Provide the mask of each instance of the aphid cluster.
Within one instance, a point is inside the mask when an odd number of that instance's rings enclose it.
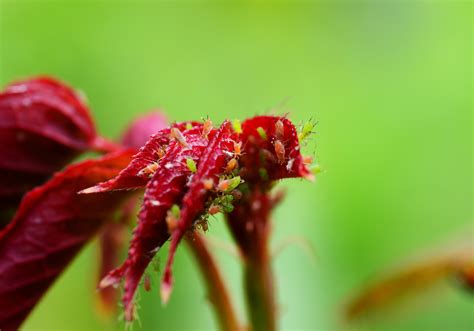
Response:
[[[133,296],[147,265],[152,259],[158,249],[171,239],[168,259],[160,287],[163,301],[167,302],[172,286],[171,268],[177,246],[181,239],[190,231],[197,229],[208,230],[208,217],[219,213],[232,214],[237,204],[258,184],[267,189],[274,180],[291,177],[313,178],[306,165],[309,159],[303,160],[299,147],[298,134],[295,127],[286,117],[259,116],[243,121],[224,122],[219,128],[214,128],[211,120],[207,119],[202,123],[177,123],[155,134],[139,152],[132,161],[115,179],[84,191],[101,192],[146,186],[144,202],[139,215],[138,225],[134,232],[128,256],[123,265],[110,273],[102,282],[103,286],[115,284],[125,277],[124,300],[127,320],[133,320]]]

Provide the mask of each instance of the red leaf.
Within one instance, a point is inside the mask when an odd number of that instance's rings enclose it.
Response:
[[[192,159],[197,162],[208,142],[201,134],[201,127],[194,127],[193,129],[183,132],[187,147],[177,140],[171,140],[166,153],[159,163],[157,168],[146,187],[144,203],[140,212],[138,225],[134,231],[127,259],[121,267],[111,272],[101,283],[101,287],[106,287],[119,282],[121,278],[125,276],[125,286],[123,299],[125,308],[125,316],[128,321],[133,320],[133,299],[140,280],[146,268],[158,250],[169,239],[168,227],[165,219],[168,209],[175,203],[179,203],[186,189],[186,183],[191,172],[185,160]]]
[[[104,141],[96,136],[95,128],[86,106],[72,89],[62,83],[51,78],[43,77],[16,83],[8,86],[0,95],[0,177],[16,177],[8,181],[0,181],[0,198],[4,203],[8,200],[18,202],[24,192],[41,183],[52,174],[61,168],[82,152],[92,148],[103,147]]]
[[[208,144],[199,161],[196,174],[193,177],[189,189],[184,196],[182,203],[182,209],[177,228],[173,231],[168,260],[166,266],[161,286],[161,291],[162,301],[166,303],[172,290],[172,265],[177,246],[186,232],[192,227],[192,224],[205,209],[205,203],[212,192],[204,187],[204,180],[211,180],[215,183],[219,181],[219,176],[224,173],[227,163],[233,152],[237,136],[234,132],[230,123],[226,120],[210,139]]]
[[[301,154],[296,127],[287,118],[274,116],[257,116],[247,120],[242,123],[242,128],[243,132],[241,136],[244,148],[244,153],[242,156],[242,163],[246,171],[242,176],[248,181],[258,182],[262,180],[262,171],[264,171],[269,180],[275,180],[294,177],[303,177],[311,180],[314,177],[304,163]]]
[[[122,192],[99,195],[78,195],[77,191],[114,176],[130,161],[131,154],[126,150],[95,160],[85,161],[69,167],[57,174],[45,184],[29,192],[24,198],[13,220],[0,234],[0,329],[5,330],[16,330],[52,283],[74,257],[80,249],[97,231],[104,222],[128,195]]]
[[[150,138],[146,143],[133,158],[132,162],[116,177],[108,181],[87,189],[81,193],[94,193],[105,192],[115,190],[133,189],[135,188],[144,187],[150,179],[154,171],[152,167],[156,166],[165,155],[171,138],[170,137],[171,128],[165,128],[150,137]],[[194,122],[184,122],[182,123],[178,123],[172,126],[180,130],[184,130],[189,125],[200,128],[202,125]]]
[[[256,191],[266,193],[274,180],[290,177],[310,177],[310,173],[304,163],[300,152],[296,129],[290,121],[282,117],[260,116],[244,121],[242,134],[235,133],[229,122],[224,122],[218,130],[212,130],[210,121],[182,133],[167,128],[153,136],[133,159],[132,163],[114,179],[83,191],[89,193],[134,188],[146,185],[144,202],[139,217],[139,223],[134,232],[127,259],[122,265],[102,280],[101,287],[116,284],[125,277],[124,302],[126,320],[132,320],[134,316],[133,298],[139,283],[150,261],[165,242],[172,237],[169,255],[161,286],[162,301],[167,302],[172,286],[172,265],[177,246],[186,232],[193,229],[193,224],[202,216],[220,211],[231,212],[233,208],[228,197],[233,186],[240,183],[240,179],[234,176],[238,171],[241,177],[248,182],[250,191],[244,194],[244,207],[237,210],[243,213],[254,201],[252,192]],[[174,203],[182,207],[179,218],[167,223],[167,214]],[[262,168],[265,172],[267,178],[262,178]],[[246,229],[237,235],[245,235]],[[243,193],[233,192],[238,196]]]

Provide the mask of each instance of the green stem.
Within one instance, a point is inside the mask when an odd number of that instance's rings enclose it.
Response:
[[[277,329],[277,312],[275,300],[275,289],[271,264],[271,257],[269,253],[269,238],[271,231],[271,222],[270,218],[272,210],[276,202],[270,196],[266,188],[262,189],[256,188],[243,197],[232,213],[227,215],[227,224],[242,253],[244,265],[244,286],[247,312],[252,326],[252,331],[273,331]]]
[[[272,331],[276,330],[276,318],[275,295],[272,270],[269,256],[257,257],[246,261],[244,275],[244,284],[247,304],[248,314],[254,331]]]

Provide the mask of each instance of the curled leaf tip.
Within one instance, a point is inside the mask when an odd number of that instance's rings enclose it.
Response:
[[[119,281],[120,283],[120,278],[118,278],[115,276],[109,274],[101,280],[98,287],[100,288],[98,289],[103,289],[116,285]]]
[[[166,282],[162,282],[160,286],[160,293],[161,301],[163,305],[167,305],[167,304],[169,301],[171,294],[172,290],[172,286],[170,283]]]
[[[94,186],[80,191],[79,190],[78,194],[89,194],[102,192],[103,189],[99,186]]]

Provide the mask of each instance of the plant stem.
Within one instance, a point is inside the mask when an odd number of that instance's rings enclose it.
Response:
[[[233,212],[227,215],[227,222],[244,258],[244,286],[247,305],[247,311],[252,327],[252,331],[273,331],[277,329],[276,314],[275,291],[273,278],[273,274],[271,268],[271,258],[268,247],[269,237],[271,226],[270,215],[275,202],[273,200],[265,189],[260,190],[256,189],[242,199]]]
[[[247,305],[248,313],[253,327],[252,331],[272,331],[276,330],[276,312],[274,292],[273,276],[269,257],[246,260],[244,275],[244,282]]]
[[[214,258],[211,253],[204,237],[195,230],[193,234],[186,238],[186,240],[201,272],[206,286],[210,302],[214,307],[214,311],[220,327],[220,330],[225,331],[238,331],[243,330],[239,322],[229,293],[221,273]]]

